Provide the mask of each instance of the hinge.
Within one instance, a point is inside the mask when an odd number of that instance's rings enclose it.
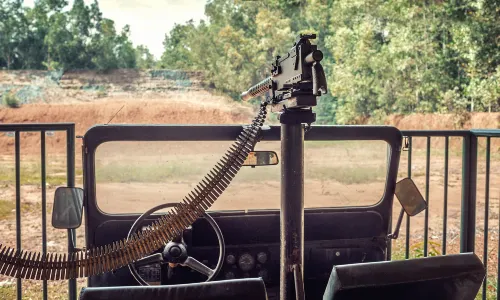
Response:
[[[403,144],[402,151],[408,151],[409,149],[409,137],[407,136],[403,136]]]

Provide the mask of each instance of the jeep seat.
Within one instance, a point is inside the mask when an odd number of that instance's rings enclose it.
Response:
[[[179,299],[188,300],[194,299],[201,300],[224,299],[253,300],[267,300],[267,296],[265,286],[263,280],[259,278],[250,278],[248,279],[239,279],[175,285],[151,286],[130,286],[108,287],[93,287],[83,288],[80,294],[80,300],[108,300],[112,299],[129,300],[181,300]]]
[[[342,300],[347,299],[351,300],[362,299],[402,299],[411,300],[415,299],[438,300],[473,300],[478,292],[485,276],[485,268],[477,256],[473,253],[460,254],[413,259],[408,260],[365,263],[335,266],[332,271],[323,298],[325,300]]]

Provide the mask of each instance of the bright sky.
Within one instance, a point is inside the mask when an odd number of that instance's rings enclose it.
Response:
[[[192,18],[196,23],[201,19],[205,19],[204,12],[204,8],[207,0],[99,0],[99,5],[104,17],[114,20],[118,32],[127,24],[131,26],[131,39],[135,46],[142,44],[147,46],[155,57],[159,58],[163,52],[163,47],[162,43],[165,36],[176,23],[184,23]],[[34,0],[24,0],[26,6],[33,6]],[[94,0],[85,0],[85,3],[89,5]],[[74,1],[68,0],[70,7]]]

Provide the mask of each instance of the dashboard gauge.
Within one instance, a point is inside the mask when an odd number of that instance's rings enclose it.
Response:
[[[253,269],[255,265],[255,261],[254,257],[250,254],[248,253],[244,253],[239,257],[238,264],[241,270],[245,272],[247,272]]]
[[[268,258],[267,255],[267,253],[263,252],[259,252],[257,255],[257,261],[261,263],[262,264],[266,263]]]
[[[230,265],[233,265],[236,261],[236,257],[234,255],[230,254],[226,257],[226,263]]]
[[[225,273],[225,279],[230,280],[230,279],[234,279],[236,277],[234,272],[230,271],[229,271]]]

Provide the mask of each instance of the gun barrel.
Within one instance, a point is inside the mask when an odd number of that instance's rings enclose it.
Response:
[[[262,81],[255,85],[250,88],[246,91],[241,94],[241,98],[243,101],[247,101],[251,99],[259,96],[264,94],[269,91],[272,87],[272,80],[270,76]]]

